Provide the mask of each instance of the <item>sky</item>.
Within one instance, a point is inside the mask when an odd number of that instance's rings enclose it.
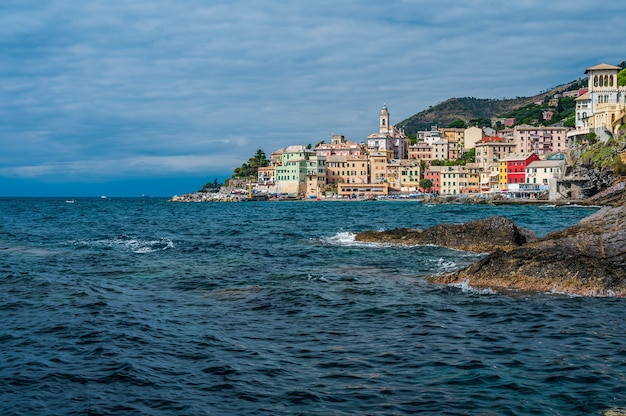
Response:
[[[340,1],[204,0],[88,0],[3,0],[0,4],[0,196],[170,196],[199,190],[205,182],[222,181],[260,148],[268,154],[285,146],[315,144],[337,133],[359,143],[378,129],[378,114],[384,103],[388,106],[392,125],[451,97],[502,98],[529,96],[584,76],[585,68],[601,63],[618,64],[626,59],[626,2],[605,2],[600,6],[584,1],[494,0],[344,0]]]

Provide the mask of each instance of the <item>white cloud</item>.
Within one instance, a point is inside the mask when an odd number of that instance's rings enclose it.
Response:
[[[0,169],[0,175],[5,176],[21,178],[45,177],[50,178],[61,178],[65,179],[72,178],[77,181],[81,181],[99,178],[119,178],[140,176],[145,177],[150,175],[161,177],[169,175],[192,174],[220,171],[229,171],[233,169],[228,160],[220,156],[210,156],[186,155],[184,156],[148,156],[114,159],[76,160],[69,162],[45,163],[34,165],[25,165]]]
[[[205,164],[229,172],[248,158],[258,147],[270,152],[286,145],[314,143],[336,133],[361,141],[377,127],[378,110],[384,101],[389,105],[393,123],[453,96],[496,98],[526,95],[582,76],[585,68],[600,62],[617,63],[625,59],[614,39],[620,39],[625,6],[620,2],[597,6],[560,0],[546,3],[534,0],[500,2],[492,0],[452,1],[368,1],[266,2],[255,0],[204,1],[140,0],[124,3],[103,1],[28,2],[6,0],[0,6],[0,119],[0,174],[22,176],[82,174],[99,175],[202,172]],[[125,169],[112,169],[118,159]]]

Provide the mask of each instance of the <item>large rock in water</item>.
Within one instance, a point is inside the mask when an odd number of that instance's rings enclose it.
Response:
[[[466,282],[473,287],[503,288],[567,293],[591,296],[609,296],[626,297],[626,203],[613,207],[607,207],[582,220],[576,225],[561,231],[549,234],[543,239],[523,245],[508,252],[498,250],[464,269],[449,275],[433,277],[431,281],[445,284]]]
[[[366,231],[356,235],[355,240],[363,242],[374,242],[410,245],[431,244],[467,251],[478,252],[493,252],[499,249],[504,250],[509,250],[535,240],[535,235],[530,231],[519,227],[506,217],[500,216],[495,216],[489,218],[470,222],[463,224],[441,224],[425,230],[402,228],[384,231]]]

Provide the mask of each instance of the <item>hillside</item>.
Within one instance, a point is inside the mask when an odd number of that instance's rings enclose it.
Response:
[[[577,80],[530,97],[520,97],[513,99],[480,99],[471,97],[461,98],[451,98],[414,115],[395,125],[404,129],[408,135],[413,136],[420,130],[430,130],[431,126],[447,127],[452,123],[458,120],[462,120],[469,124],[471,120],[487,120],[493,117],[499,117],[540,100],[543,101],[546,96],[551,97],[557,93],[569,90],[578,86],[579,81]]]

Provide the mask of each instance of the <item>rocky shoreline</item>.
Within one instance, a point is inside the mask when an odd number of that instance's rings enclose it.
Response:
[[[538,239],[532,233],[517,226],[504,217],[495,217],[463,224],[449,224],[439,225],[426,230],[400,229],[379,232],[367,231],[356,235],[357,241],[372,241],[403,244],[433,244],[461,250],[490,253],[485,257],[472,265],[453,273],[429,278],[431,282],[441,284],[466,283],[473,287],[503,290],[521,290],[564,293],[572,295],[626,297],[626,186],[622,183],[585,202],[590,204],[607,206],[573,226]]]

